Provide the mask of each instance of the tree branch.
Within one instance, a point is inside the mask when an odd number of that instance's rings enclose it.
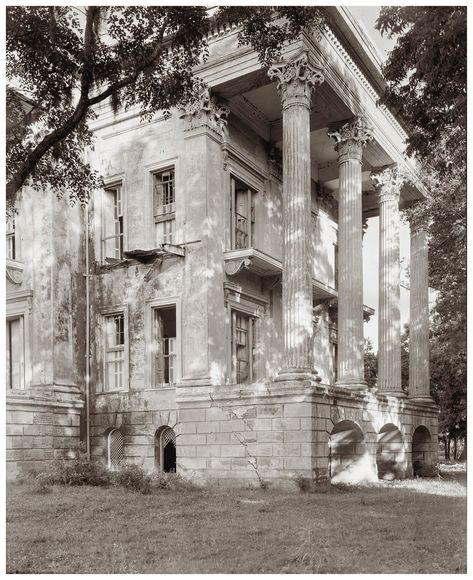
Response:
[[[24,162],[11,179],[7,182],[6,191],[7,203],[14,204],[17,193],[34,170],[41,159],[50,149],[73,132],[84,119],[90,107],[110,97],[113,93],[134,83],[141,72],[154,63],[162,51],[164,35],[168,20],[165,18],[159,34],[159,39],[154,50],[149,58],[138,66],[131,75],[111,85],[105,90],[94,97],[88,97],[94,76],[93,72],[93,54],[95,49],[94,22],[100,14],[100,7],[87,7],[86,25],[84,35],[84,59],[81,78],[80,98],[72,115],[59,127],[47,135],[43,139],[26,157]]]

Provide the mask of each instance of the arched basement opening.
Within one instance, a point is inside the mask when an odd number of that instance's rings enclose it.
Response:
[[[107,462],[109,469],[115,470],[119,468],[123,460],[124,456],[124,439],[122,434],[119,429],[112,429],[108,432],[107,439]]]
[[[155,434],[155,468],[160,471],[169,473],[170,472],[176,472],[176,437],[173,429],[167,426],[165,426],[158,429]]]
[[[379,432],[377,438],[377,444],[376,459],[378,478],[384,480],[391,480],[405,477],[405,456],[402,435],[400,431],[394,424],[390,423],[383,426]]]
[[[331,433],[329,443],[330,447],[329,466],[331,479],[332,483],[358,483],[364,481],[371,481],[373,478],[372,470],[366,448],[363,433],[357,424],[348,420],[343,420],[335,425]]]
[[[412,467],[414,476],[421,477],[429,476],[431,472],[432,461],[431,444],[431,434],[425,426],[418,426],[414,432],[412,442]]]

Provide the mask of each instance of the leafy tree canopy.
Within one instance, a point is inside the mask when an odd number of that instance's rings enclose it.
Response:
[[[444,6],[391,6],[382,9],[376,26],[379,30],[390,37],[396,37],[397,41],[383,68],[384,75],[389,84],[383,100],[394,112],[400,114],[408,124],[411,134],[408,140],[407,153],[426,158],[430,156],[432,149],[445,141],[451,158],[443,160],[445,165],[440,169],[446,169],[454,163],[463,165],[466,160],[466,34],[466,7]]]
[[[146,6],[117,7],[9,6],[6,19],[7,77],[14,90],[7,90],[7,115],[10,121],[7,145],[7,201],[11,204],[23,184],[29,184],[39,190],[49,186],[60,195],[66,189],[72,200],[84,201],[90,189],[99,185],[100,179],[83,160],[84,149],[93,143],[89,123],[95,117],[94,106],[110,98],[114,110],[139,107],[143,119],[150,119],[156,112],[182,106],[196,97],[202,83],[193,74],[193,68],[208,56],[208,34],[212,25],[225,23],[238,26],[239,43],[254,46],[263,65],[278,59],[283,45],[297,38],[304,28],[320,29],[324,16],[323,8],[312,7],[222,7],[212,14],[203,6],[172,7]]]

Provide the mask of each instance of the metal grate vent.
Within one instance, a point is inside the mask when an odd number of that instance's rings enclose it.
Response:
[[[120,465],[123,460],[123,435],[119,430],[115,429],[109,433],[109,467],[112,469],[117,469]]]
[[[172,442],[175,447],[176,441],[176,437],[174,431],[170,428],[169,427],[163,430],[161,437],[161,443],[162,449],[165,449],[169,442]]]

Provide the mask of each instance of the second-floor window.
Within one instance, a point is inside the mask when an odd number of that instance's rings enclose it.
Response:
[[[110,258],[121,259],[123,256],[123,238],[124,234],[123,211],[122,188],[121,184],[115,186],[105,188],[103,197],[102,220],[102,252],[103,258]]]
[[[17,245],[16,241],[15,228],[15,221],[14,217],[10,217],[7,221],[6,228],[6,256],[8,260],[14,260],[18,259]]]
[[[152,335],[153,345],[153,386],[156,387],[170,385],[174,384],[176,380],[177,341],[176,332],[176,307],[166,307],[164,308],[154,308],[152,312],[153,336]]]
[[[174,243],[175,231],[175,172],[173,168],[153,174],[153,190],[154,218],[156,234],[156,241],[158,244],[165,243]]]
[[[231,181],[231,216],[232,240],[231,238],[232,249],[242,249],[254,247],[255,214],[255,192],[242,182],[232,176]]]
[[[232,359],[234,375],[237,384],[253,383],[255,379],[255,368],[256,330],[256,318],[232,309]]]
[[[104,360],[105,369],[104,376],[104,391],[114,391],[126,389],[125,366],[125,342],[126,338],[125,331],[125,320],[123,312],[115,314],[104,316],[104,328],[105,332],[104,341],[105,345]]]

